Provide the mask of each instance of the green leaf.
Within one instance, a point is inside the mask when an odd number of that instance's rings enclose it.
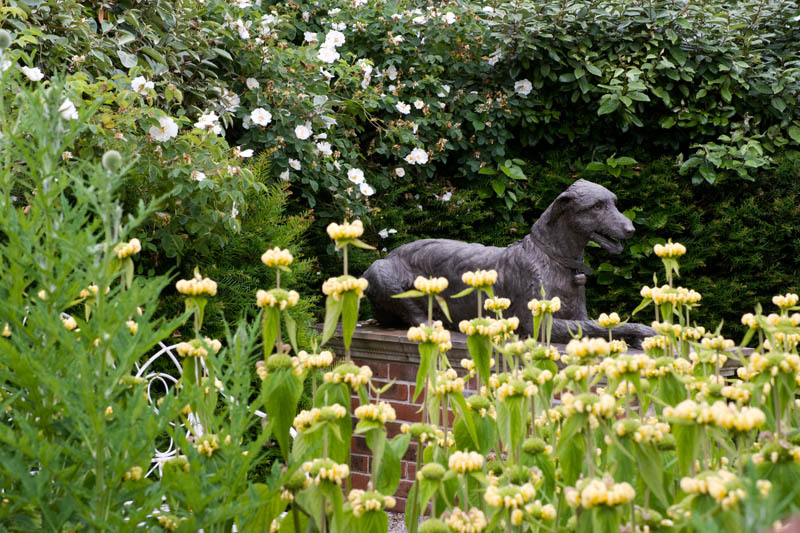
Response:
[[[478,433],[477,432],[474,421],[468,408],[464,396],[460,394],[450,394],[448,397],[453,403],[458,410],[469,434],[473,441],[477,444],[479,443]]]
[[[353,244],[352,245],[362,249],[373,250],[375,250],[375,247],[367,244],[362,241],[358,239],[353,239],[349,241],[349,244]]]
[[[675,436],[680,475],[684,476],[688,475],[692,470],[697,454],[697,426],[693,424],[673,424],[673,433]]]
[[[638,473],[642,478],[650,490],[665,508],[669,506],[664,488],[663,477],[663,467],[660,454],[652,444],[634,443],[634,452],[638,466]]]
[[[402,293],[396,294],[391,297],[394,298],[401,298],[420,297],[425,296],[425,293],[415,289],[411,289]]]
[[[269,307],[265,307],[263,318],[263,328],[262,337],[265,354],[270,354],[273,352],[278,335],[280,320],[280,312],[278,308]]]
[[[684,51],[678,46],[670,46],[669,49],[670,54],[682,68],[685,64],[687,59]]]
[[[136,55],[128,53],[118,48],[117,54],[123,66],[127,68],[133,68],[138,64],[138,60]]]
[[[605,99],[599,108],[597,113],[599,117],[600,116],[614,112],[619,106],[620,102],[619,98],[613,94],[610,98]]]
[[[438,345],[430,342],[423,342],[418,345],[418,349],[420,354],[420,362],[417,373],[415,391],[412,401],[415,401],[422,392],[425,386],[426,379],[432,373],[439,350]]]
[[[505,191],[506,184],[501,180],[499,179],[495,179],[490,182],[493,189],[496,193],[498,196],[502,196]]]
[[[633,310],[632,315],[636,314],[640,311],[644,309],[648,306],[649,306],[652,301],[651,299],[647,298],[643,298],[642,302]]]
[[[787,107],[785,101],[780,97],[776,97],[772,99],[771,104],[776,110],[782,113],[786,108]]]
[[[289,339],[293,349],[296,354],[298,352],[297,339],[297,326],[296,322],[292,316],[287,312],[289,311],[284,311],[284,321]]]
[[[380,464],[378,473],[376,490],[384,494],[391,495],[395,493],[399,485],[401,474],[401,459],[405,454],[410,442],[410,434],[399,434],[387,442],[384,452],[383,460]]]
[[[490,373],[491,347],[491,340],[488,336],[475,334],[467,337],[467,344],[468,350],[474,362],[482,384],[488,384]]]
[[[466,296],[472,293],[475,289],[474,287],[468,287],[463,290],[451,296],[452,299],[459,298]]]
[[[323,345],[333,336],[343,307],[343,299],[341,298],[337,300],[330,296],[328,296],[326,300],[326,313],[325,313],[321,343]]]
[[[453,322],[450,315],[448,306],[446,302],[445,298],[439,295],[435,295],[436,300],[446,317],[449,322]]]
[[[603,171],[606,169],[606,165],[604,163],[597,161],[593,161],[586,165],[585,170],[594,172]]]
[[[284,461],[288,461],[290,449],[290,437],[289,432],[296,414],[298,401],[302,392],[302,384],[289,368],[273,372],[269,374],[263,384],[264,389],[265,407],[269,423],[269,429],[277,442],[283,455]]]
[[[787,132],[788,134],[795,143],[800,144],[800,129],[797,125],[793,125],[788,128]]]
[[[493,175],[498,174],[496,170],[490,167],[482,167],[478,172],[479,174],[484,175]]]
[[[352,290],[342,293],[342,298],[343,302],[342,313],[343,342],[346,350],[349,349],[356,325],[358,317],[359,299],[357,292]]]

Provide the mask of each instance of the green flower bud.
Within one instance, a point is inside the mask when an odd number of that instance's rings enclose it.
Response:
[[[676,441],[674,435],[670,434],[665,434],[661,441],[656,443],[656,446],[659,451],[667,451],[676,449]]]
[[[283,486],[288,490],[294,492],[298,491],[304,488],[305,485],[308,478],[303,470],[299,469],[298,468],[286,482]]]
[[[421,473],[424,479],[428,480],[437,481],[442,479],[446,472],[446,468],[442,465],[438,463],[428,463],[421,469]]]
[[[103,155],[102,160],[102,164],[105,169],[110,172],[115,171],[122,165],[122,159],[121,155],[118,151],[114,150],[109,150]]]
[[[502,462],[498,460],[493,460],[488,462],[486,467],[488,473],[491,473],[497,476],[502,475],[504,468],[504,466]]]
[[[526,483],[531,480],[532,475],[531,471],[527,468],[523,466],[518,466],[509,468],[506,473],[509,482],[515,485],[522,485]]]
[[[270,356],[267,361],[267,367],[268,371],[274,371],[276,370],[292,368],[293,364],[290,356],[286,354],[278,353]]]
[[[490,399],[480,395],[476,394],[467,398],[466,402],[470,409],[474,411],[479,411],[482,409],[488,409],[491,405]]]
[[[430,518],[422,523],[419,528],[419,533],[449,533],[450,529],[443,521],[437,518]]]
[[[794,445],[800,445],[800,431],[796,431],[790,434],[789,434],[787,438],[788,442]]]
[[[0,51],[4,50],[10,47],[12,40],[11,36],[8,31],[0,29]]]
[[[534,437],[530,437],[523,442],[523,451],[527,454],[535,456],[544,452],[547,446],[544,440],[540,438]]]

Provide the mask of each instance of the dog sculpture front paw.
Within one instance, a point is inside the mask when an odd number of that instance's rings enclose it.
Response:
[[[625,340],[628,345],[636,349],[641,349],[643,338],[657,335],[657,333],[652,327],[637,323],[627,323],[613,330],[613,336],[617,338],[621,338]]]

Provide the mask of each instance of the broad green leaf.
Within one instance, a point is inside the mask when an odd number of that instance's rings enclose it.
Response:
[[[668,48],[669,50],[670,54],[681,67],[685,65],[687,59],[684,51],[678,46],[672,46]]]
[[[420,355],[420,362],[417,373],[415,391],[412,401],[415,401],[425,388],[426,379],[430,376],[435,366],[435,362],[439,352],[439,346],[430,342],[423,342],[418,344],[418,348]]]
[[[588,171],[603,171],[606,169],[606,165],[604,163],[597,161],[593,161],[586,165],[585,169]]]
[[[464,422],[467,430],[474,443],[479,443],[478,434],[471,413],[468,408],[464,396],[460,394],[449,394],[448,397],[457,409],[461,416],[461,418]]]
[[[373,250],[375,250],[375,247],[367,244],[362,241],[358,239],[353,239],[348,242],[352,245],[362,249]]]
[[[351,290],[342,293],[342,298],[343,304],[341,313],[342,317],[343,341],[345,349],[349,349],[356,325],[358,317],[359,299],[356,291]]]
[[[634,443],[634,454],[636,458],[639,473],[647,486],[665,508],[671,505],[664,490],[663,467],[660,453],[652,444]]]
[[[299,379],[293,373],[291,369],[285,369],[271,372],[263,382],[265,402],[265,408],[268,418],[269,427],[281,450],[284,460],[288,460],[290,449],[290,437],[289,432],[296,414],[298,401],[302,392],[302,385]]]
[[[797,125],[793,125],[788,128],[787,132],[788,134],[795,143],[800,144],[800,129]]]
[[[125,68],[134,68],[138,63],[137,55],[128,53],[118,48],[117,54],[122,64]]]
[[[467,344],[468,350],[474,362],[482,384],[488,384],[490,373],[490,364],[492,347],[491,340],[488,336],[480,335],[475,335],[467,336]]]
[[[326,311],[324,319],[323,329],[321,343],[323,345],[333,336],[343,307],[343,301],[342,297],[337,300],[330,296],[328,296],[326,300]]]
[[[616,96],[612,96],[602,102],[597,112],[598,116],[609,114],[613,112],[619,107],[620,101]]]
[[[265,354],[270,354],[273,352],[278,335],[280,323],[280,312],[278,308],[270,307],[265,307],[263,317],[263,326],[262,337]]]

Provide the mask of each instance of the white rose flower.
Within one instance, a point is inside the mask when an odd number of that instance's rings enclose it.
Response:
[[[220,100],[224,107],[226,111],[233,112],[239,107],[240,103],[240,96],[227,89],[223,89]]]
[[[316,147],[320,154],[324,156],[332,156],[333,154],[332,148],[330,142],[316,142]]]
[[[527,96],[531,92],[532,88],[532,84],[527,78],[522,80],[516,81],[514,85],[514,89],[516,93],[522,96]]]
[[[383,239],[384,239],[388,238],[390,234],[394,234],[397,233],[397,229],[388,229],[384,228],[378,232],[379,236]]]
[[[76,108],[74,104],[70,99],[66,99],[59,108],[60,116],[65,120],[74,120],[78,119],[78,113]]]
[[[394,171],[396,175],[396,176],[401,178],[405,176],[406,173],[404,168],[400,167],[396,167]]]
[[[261,24],[264,25],[273,25],[278,20],[276,16],[273,14],[264,14],[261,18]]]
[[[393,81],[397,78],[398,74],[398,72],[395,66],[394,65],[390,65],[385,72],[385,74],[389,79]]]
[[[360,7],[367,4],[367,0],[354,0],[354,7]]]
[[[420,148],[416,147],[405,157],[405,161],[410,164],[425,164],[429,161],[429,157],[426,151]]]
[[[401,35],[396,35],[398,36],[395,36],[390,39],[394,45],[398,45],[403,42],[404,42],[405,38]]]
[[[260,83],[256,79],[251,77],[246,79],[246,84],[247,88],[252,90],[260,87]]]
[[[340,31],[340,32],[345,30],[347,26],[345,22],[341,22],[339,23],[333,23],[331,26],[334,31]]]
[[[218,135],[222,132],[222,128],[218,122],[219,117],[212,111],[200,116],[198,120],[194,125],[195,128],[206,130],[210,130],[214,133]]]
[[[301,140],[306,140],[313,134],[312,130],[308,126],[304,125],[299,125],[295,127],[294,132],[296,137]]]
[[[414,107],[419,110],[423,109],[425,105],[424,101],[418,99],[414,101]]]
[[[405,115],[410,113],[411,109],[410,105],[401,101],[400,101],[395,106],[398,112]]]
[[[285,181],[289,181],[290,177],[290,173],[289,170],[287,170],[279,174],[280,179],[284,180]]]
[[[448,191],[441,195],[441,201],[446,202],[450,201],[452,197],[452,192]]]
[[[427,17],[423,15],[419,15],[421,16],[414,17],[412,20],[413,23],[419,25],[423,24],[427,21]]]
[[[374,194],[374,189],[369,185],[365,182],[363,182],[359,184],[360,191],[362,195],[366,196],[370,196]]]
[[[339,47],[345,43],[345,37],[343,33],[339,31],[333,30],[327,33],[323,46],[334,47]]]
[[[330,64],[334,62],[340,58],[340,54],[332,47],[322,46],[319,50],[317,57],[321,61],[325,63]]]
[[[192,171],[191,175],[192,179],[199,182],[205,180],[207,176],[206,175],[206,174],[200,171],[194,170],[196,171]]]
[[[313,32],[309,32],[308,31],[304,32],[304,39],[306,43],[312,44],[318,42],[318,38],[317,33]]]
[[[452,12],[447,12],[446,14],[442,16],[442,20],[447,24],[452,24],[456,22],[456,17],[454,13]]]
[[[160,117],[158,126],[154,125],[149,128],[148,133],[152,136],[155,141],[164,142],[177,136],[178,132],[178,126],[172,118],[167,116]]]
[[[436,94],[439,98],[443,98],[447,96],[452,88],[448,85],[442,85],[443,90]]]
[[[257,108],[250,113],[250,118],[253,123],[260,126],[267,126],[271,122],[272,118],[271,113],[262,108]]]
[[[365,182],[363,170],[356,168],[351,168],[347,174],[349,180],[355,184],[361,184]]]
[[[131,80],[132,90],[138,94],[145,90],[154,89],[154,83],[142,76],[138,76]]]
[[[240,150],[240,147],[236,147],[234,150],[234,154],[237,155],[242,158],[248,158],[252,157],[254,152],[252,149]]]
[[[30,81],[39,81],[45,77],[41,70],[37,67],[30,68],[23,65],[20,69]]]
[[[334,118],[326,115],[321,117],[323,121],[325,124],[326,129],[330,129],[333,126],[338,124],[337,120]],[[320,138],[324,138],[326,137],[322,137]]]
[[[308,23],[310,20],[310,12],[306,11],[303,11],[301,15],[304,22]]]
[[[339,8],[333,8],[328,11],[329,16],[333,16],[341,12],[341,9]]]
[[[295,170],[301,170],[301,162],[296,159],[294,159],[290,158],[288,162],[290,167],[294,169]]]

